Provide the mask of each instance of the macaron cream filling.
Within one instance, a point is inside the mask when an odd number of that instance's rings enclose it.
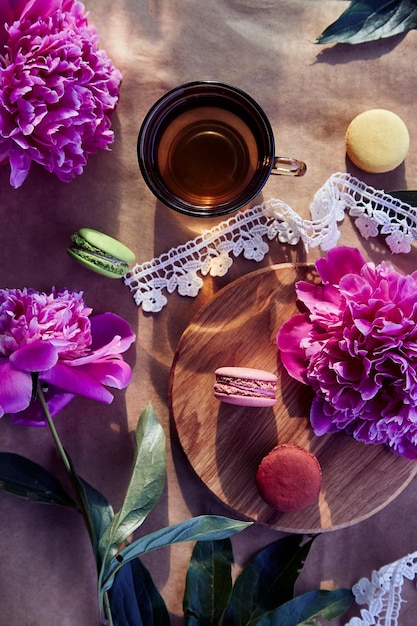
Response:
[[[121,277],[129,271],[130,267],[135,261],[135,256],[133,252],[123,244],[117,240],[103,233],[87,228],[82,228],[71,236],[71,244],[67,250],[70,256],[89,269],[108,277],[116,278]]]
[[[272,381],[261,381],[235,378],[224,376],[219,376],[214,385],[214,392],[229,395],[254,396],[275,398],[276,387],[276,383]]]
[[[125,273],[127,264],[126,261],[110,256],[103,251],[93,246],[80,237],[78,233],[74,233],[71,237],[72,244],[68,251],[73,255],[78,255],[93,263],[97,264],[97,266],[102,267],[103,263],[109,267],[113,267],[116,272],[120,269],[121,276]]]
[[[276,375],[263,370],[247,367],[226,366],[215,369],[215,380],[213,385],[213,389],[216,399],[229,404],[251,407],[268,407],[272,406],[276,403],[277,379]]]

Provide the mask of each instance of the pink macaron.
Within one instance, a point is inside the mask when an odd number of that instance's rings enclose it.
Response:
[[[269,372],[258,369],[243,367],[222,367],[215,370],[214,396],[219,400],[225,403],[242,406],[255,407],[269,407],[274,405],[276,401],[277,376]]]

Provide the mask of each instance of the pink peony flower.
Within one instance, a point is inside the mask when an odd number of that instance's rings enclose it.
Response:
[[[32,161],[38,163],[61,180],[68,182],[83,171],[88,155],[107,148],[113,140],[109,116],[118,103],[121,75],[103,50],[99,49],[98,34],[95,28],[89,25],[82,4],[73,0],[8,0],[0,6],[0,160],[8,159],[11,167],[10,184],[16,188],[22,185],[29,172]]]
[[[7,413],[14,414],[14,422],[30,425],[45,425],[42,409],[33,399],[36,377],[41,382],[51,415],[55,415],[77,394],[109,404],[114,397],[105,386],[121,389],[127,386],[131,378],[131,369],[121,356],[135,340],[135,336],[127,322],[115,314],[106,313],[90,317],[92,310],[86,307],[81,293],[68,291],[41,293],[31,289],[0,289],[0,417]]]
[[[366,262],[358,250],[346,247],[338,247],[329,251],[328,256],[317,261],[316,267],[323,284],[312,284],[302,281],[296,284],[297,297],[307,307],[307,312],[296,315],[285,323],[279,331],[277,340],[282,362],[292,377],[314,388],[315,395],[310,414],[311,425],[316,435],[345,431],[361,442],[375,444],[386,444],[393,452],[417,460],[417,272],[404,276],[384,262],[377,266]]]

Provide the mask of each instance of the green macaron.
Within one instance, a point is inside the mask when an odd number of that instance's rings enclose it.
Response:
[[[68,253],[83,266],[97,273],[110,278],[120,278],[128,272],[130,268],[135,262],[135,254],[126,246],[117,240],[105,234],[93,229],[87,228],[82,228],[71,236],[71,244],[67,249]]]

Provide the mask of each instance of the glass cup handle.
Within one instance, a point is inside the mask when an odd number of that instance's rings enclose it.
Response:
[[[275,157],[273,163],[271,173],[275,174],[291,176],[301,176],[305,174],[307,167],[305,163],[296,159],[288,157]]]

